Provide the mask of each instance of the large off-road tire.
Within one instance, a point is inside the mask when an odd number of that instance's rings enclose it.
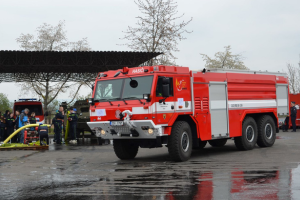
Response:
[[[217,140],[212,140],[208,141],[211,146],[214,147],[222,147],[227,143],[227,139],[215,139]]]
[[[132,159],[135,158],[138,152],[138,150],[139,146],[135,144],[130,143],[130,140],[113,140],[113,145],[115,153],[118,158],[122,160]]]
[[[197,147],[193,147],[193,150],[200,150],[204,148],[206,146],[207,142],[208,141],[201,141],[199,138],[199,146]]]
[[[257,145],[261,147],[268,147],[272,146],[275,142],[276,138],[276,128],[275,123],[272,117],[268,115],[264,115],[260,117],[257,122],[258,128],[258,134]]]
[[[193,145],[192,138],[191,129],[188,123],[184,121],[176,121],[173,126],[172,129],[170,137],[169,135],[168,149],[170,156],[172,160],[180,162],[181,161],[185,161],[189,159],[192,151],[192,143]]]
[[[246,117],[243,122],[242,127],[242,136],[240,137],[235,137],[235,143],[236,147],[240,150],[249,150],[253,149],[257,141],[257,137],[258,133],[257,129],[257,125],[255,121],[252,117]]]

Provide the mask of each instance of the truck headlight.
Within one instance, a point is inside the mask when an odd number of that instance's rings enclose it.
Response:
[[[155,131],[151,128],[150,129],[149,127],[148,132],[151,136],[154,132]]]
[[[105,135],[106,134],[105,130],[102,129],[101,132],[102,135]]]

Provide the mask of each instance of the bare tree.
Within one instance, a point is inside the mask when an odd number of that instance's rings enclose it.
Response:
[[[49,24],[45,23],[37,28],[36,32],[37,32],[36,36],[33,34],[21,34],[19,38],[16,39],[17,43],[19,43],[21,49],[27,50],[38,51],[61,51],[66,49],[70,49],[73,51],[87,51],[91,50],[86,37],[76,42],[68,42],[65,29],[65,21],[60,21],[57,26],[53,26]],[[44,105],[44,110],[48,112],[48,105],[55,100],[60,93],[64,93],[68,90],[71,90],[72,102],[76,97],[80,89],[85,83],[68,84],[68,82],[71,74],[67,74],[64,80],[61,80],[61,82],[55,83],[50,83],[50,74],[45,74],[46,80],[45,82],[26,82],[20,85],[21,87],[21,91],[24,93],[32,92],[42,98]]]
[[[183,35],[190,32],[184,28],[192,21],[192,17],[190,20],[177,22],[182,18],[184,14],[178,15],[177,7],[177,3],[172,0],[135,0],[135,4],[137,5],[143,16],[138,16],[137,27],[131,27],[130,25],[125,33],[125,37],[120,39],[125,39],[130,41],[124,45],[128,46],[131,49],[136,51],[159,52],[163,52],[164,54],[155,59],[153,59],[147,64],[152,65],[162,64],[165,65],[174,65],[176,57],[172,53],[180,51],[177,47],[179,41],[186,39]]]
[[[208,68],[214,68],[233,69],[242,69],[246,70],[250,69],[248,68],[244,65],[243,58],[241,54],[232,54],[231,50],[231,46],[229,45],[230,46],[225,46],[225,51],[223,52],[218,52],[215,54],[215,58],[212,58],[205,54],[201,54],[203,58],[204,61],[206,62],[205,67]]]
[[[296,94],[294,93],[299,93],[300,85],[299,80],[300,82],[299,76],[300,78],[300,68],[298,68],[294,67],[291,63],[287,63],[287,71],[289,83],[289,87],[290,93]]]
[[[19,38],[16,39],[22,49],[27,50],[42,51],[46,50],[47,51],[61,51],[68,47],[68,43],[66,35],[66,31],[64,29],[65,25],[65,21],[60,21],[58,25],[57,26],[53,26],[49,24],[45,23],[37,28],[36,33],[37,31],[37,37],[32,34],[24,34],[22,33]]]
[[[76,42],[71,42],[69,43],[69,47],[71,51],[90,51],[91,49],[87,40],[87,38],[82,38],[82,39]]]

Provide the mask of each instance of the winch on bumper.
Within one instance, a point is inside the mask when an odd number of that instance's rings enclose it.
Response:
[[[105,139],[138,138],[145,138],[153,139],[157,137],[158,136],[162,136],[164,127],[161,125],[155,125],[152,120],[131,120],[129,124],[128,122],[127,124],[125,120],[123,121],[109,121],[93,122],[89,122],[87,123],[90,128],[96,132],[96,136]]]

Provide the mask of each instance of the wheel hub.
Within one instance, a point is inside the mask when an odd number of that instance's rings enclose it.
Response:
[[[270,139],[271,138],[273,134],[273,130],[271,124],[269,123],[267,123],[265,127],[265,133],[267,138]]]
[[[253,127],[249,125],[246,129],[246,139],[250,142],[252,142],[254,139],[254,131]]]
[[[181,139],[181,143],[182,149],[184,152],[187,152],[189,148],[189,137],[187,133],[188,132],[184,132],[182,135]]]

